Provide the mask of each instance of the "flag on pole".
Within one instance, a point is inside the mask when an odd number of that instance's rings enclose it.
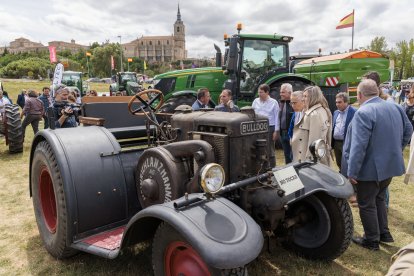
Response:
[[[336,29],[340,29],[352,27],[354,26],[354,10],[353,12],[349,14],[340,20],[339,24],[336,27]]]
[[[184,68],[183,60],[180,60],[180,65],[182,71]]]
[[[129,59],[126,61],[131,62],[134,60],[132,58],[127,58]]]
[[[111,69],[114,70],[115,68],[114,58],[111,54]]]
[[[86,56],[91,56],[91,53],[90,52],[86,52]]]
[[[50,60],[51,63],[57,62],[56,53],[56,47],[54,46],[49,46]]]
[[[147,70],[147,65],[145,59],[143,65],[144,70]]]

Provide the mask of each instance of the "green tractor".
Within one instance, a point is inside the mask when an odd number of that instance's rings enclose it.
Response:
[[[115,75],[112,78],[115,82],[111,84],[109,88],[110,94],[112,97],[116,92],[120,92],[125,96],[131,96],[141,91],[141,87],[138,83],[136,73],[132,72],[120,72]]]
[[[278,35],[238,34],[225,39],[225,47],[224,66],[221,66],[221,53],[219,47],[215,46],[217,51],[216,58],[216,67],[202,68],[172,71],[154,77],[155,88],[163,92],[166,100],[165,104],[160,110],[171,114],[177,106],[181,104],[191,105],[196,99],[197,89],[206,86],[210,91],[212,99],[210,105],[214,107],[223,88],[230,89],[233,93],[233,98],[239,107],[250,105],[257,96],[258,87],[262,84],[268,84],[271,89],[271,96],[278,100],[281,83],[290,83],[294,91],[302,90],[307,86],[315,84],[319,85],[328,101],[331,109],[335,110],[335,95],[339,92],[347,92],[355,88],[360,81],[363,74],[369,71],[378,71],[382,78],[387,78],[389,60],[379,54],[366,51],[353,52],[340,57],[329,56],[321,57],[311,57],[310,61],[296,64],[292,73],[292,58],[289,58],[289,44],[293,39],[293,37]],[[326,78],[336,78],[336,83],[326,85]],[[328,58],[331,62],[321,62]]]
[[[89,87],[87,83],[82,80],[83,73],[81,72],[69,71],[65,71],[64,73],[63,71],[62,79],[61,83],[67,86],[69,89],[74,90],[79,90],[80,93],[82,97],[86,95],[86,93],[89,89]]]
[[[198,88],[205,87],[209,88],[212,99],[211,106],[215,106],[218,101],[219,94],[223,88],[230,89],[233,93],[233,98],[240,107],[250,105],[256,96],[259,85],[266,83],[271,87],[271,95],[278,100],[281,83],[291,83],[294,90],[302,90],[312,82],[303,75],[289,73],[289,43],[293,38],[288,36],[278,35],[265,35],[237,34],[224,40],[226,48],[224,62],[224,66],[221,66],[221,53],[219,47],[215,46],[217,51],[216,58],[216,67],[200,68],[168,72],[154,77],[155,88],[163,92],[167,101],[161,109],[164,112],[172,112],[179,104],[187,104],[191,105],[196,99],[196,92]]]

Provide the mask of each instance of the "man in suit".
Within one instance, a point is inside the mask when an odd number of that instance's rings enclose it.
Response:
[[[208,89],[206,88],[200,88],[198,91],[197,96],[197,100],[193,103],[192,108],[195,111],[199,110],[203,108],[207,108],[209,107],[208,104],[210,100],[210,93]]]
[[[341,163],[343,147],[343,143],[345,139],[348,127],[357,109],[349,105],[349,97],[347,93],[341,92],[336,95],[336,105],[338,109],[334,111],[333,118],[332,144],[332,148],[334,149],[336,163],[340,169],[341,167]]]
[[[394,176],[399,176],[405,173],[404,161],[402,151],[409,141],[413,131],[412,125],[402,108],[398,105],[384,101],[378,97],[380,92],[374,80],[366,79],[359,84],[357,90],[357,96],[360,107],[355,114],[347,132],[343,150],[342,170],[347,176],[352,185],[357,185],[357,197],[361,220],[365,233],[364,237],[354,237],[353,241],[362,247],[372,250],[379,250],[379,242],[394,242],[393,238],[388,228],[387,213],[385,202],[385,191]]]
[[[280,92],[279,122],[280,128],[280,139],[284,153],[285,160],[285,164],[291,163],[293,158],[292,149],[290,143],[290,139],[288,133],[289,128],[292,117],[294,113],[291,104],[291,95],[293,91],[292,85],[289,83],[284,83],[281,85]]]

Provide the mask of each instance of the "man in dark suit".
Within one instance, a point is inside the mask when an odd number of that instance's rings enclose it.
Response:
[[[20,94],[18,96],[17,100],[17,104],[23,109],[25,104],[25,100],[27,96],[27,92],[26,90],[22,90]]]
[[[282,83],[280,90],[279,118],[280,132],[280,139],[284,153],[285,160],[285,164],[291,163],[293,158],[292,149],[290,143],[290,139],[288,133],[289,128],[292,117],[294,113],[293,109],[291,105],[291,95],[293,91],[292,85],[289,83]]]
[[[351,184],[357,185],[357,197],[361,220],[365,233],[364,237],[354,237],[353,241],[362,247],[372,250],[379,250],[379,242],[394,242],[388,227],[387,212],[385,202],[385,191],[394,176],[401,176],[405,171],[402,149],[408,144],[413,132],[413,128],[407,116],[400,106],[393,103],[386,102],[379,98],[379,91],[376,82],[367,78],[359,84],[357,90],[357,96],[360,107],[355,114],[348,130],[343,149],[342,172],[345,172]]]
[[[333,118],[332,143],[332,147],[334,150],[336,163],[340,169],[341,167],[341,163],[343,147],[343,143],[345,139],[348,127],[357,109],[349,105],[349,97],[347,93],[341,92],[336,95],[336,105],[338,109],[334,111]]]

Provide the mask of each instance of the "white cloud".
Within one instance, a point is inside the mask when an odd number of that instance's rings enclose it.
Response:
[[[222,38],[224,33],[232,34],[236,32],[235,25],[241,21],[244,25],[243,33],[277,33],[294,36],[291,46],[291,53],[315,53],[321,47],[324,53],[348,50],[351,46],[351,29],[334,30],[340,19],[355,9],[355,30],[354,47],[366,47],[375,36],[384,36],[391,47],[398,41],[410,39],[414,37],[410,30],[411,16],[414,12],[414,2],[408,0],[390,1],[379,0],[353,1],[342,0],[334,1],[324,0],[308,1],[302,0],[292,1],[268,0],[255,1],[241,0],[236,2],[227,0],[209,0],[199,1],[181,0],[180,4],[182,19],[186,26],[186,41],[189,57],[214,56],[213,42],[223,48]],[[172,26],[176,18],[177,2],[166,0],[149,1],[139,0],[53,0],[47,1],[43,0],[33,1],[29,0],[11,1],[1,0],[0,15],[0,46],[7,45],[17,37],[25,37],[33,41],[42,42],[45,46],[49,41],[56,40],[69,41],[73,38],[79,43],[87,45],[95,41],[102,42],[108,39],[115,42],[119,41],[118,35],[122,35],[122,42],[127,42],[143,35],[169,35],[174,31]]]

